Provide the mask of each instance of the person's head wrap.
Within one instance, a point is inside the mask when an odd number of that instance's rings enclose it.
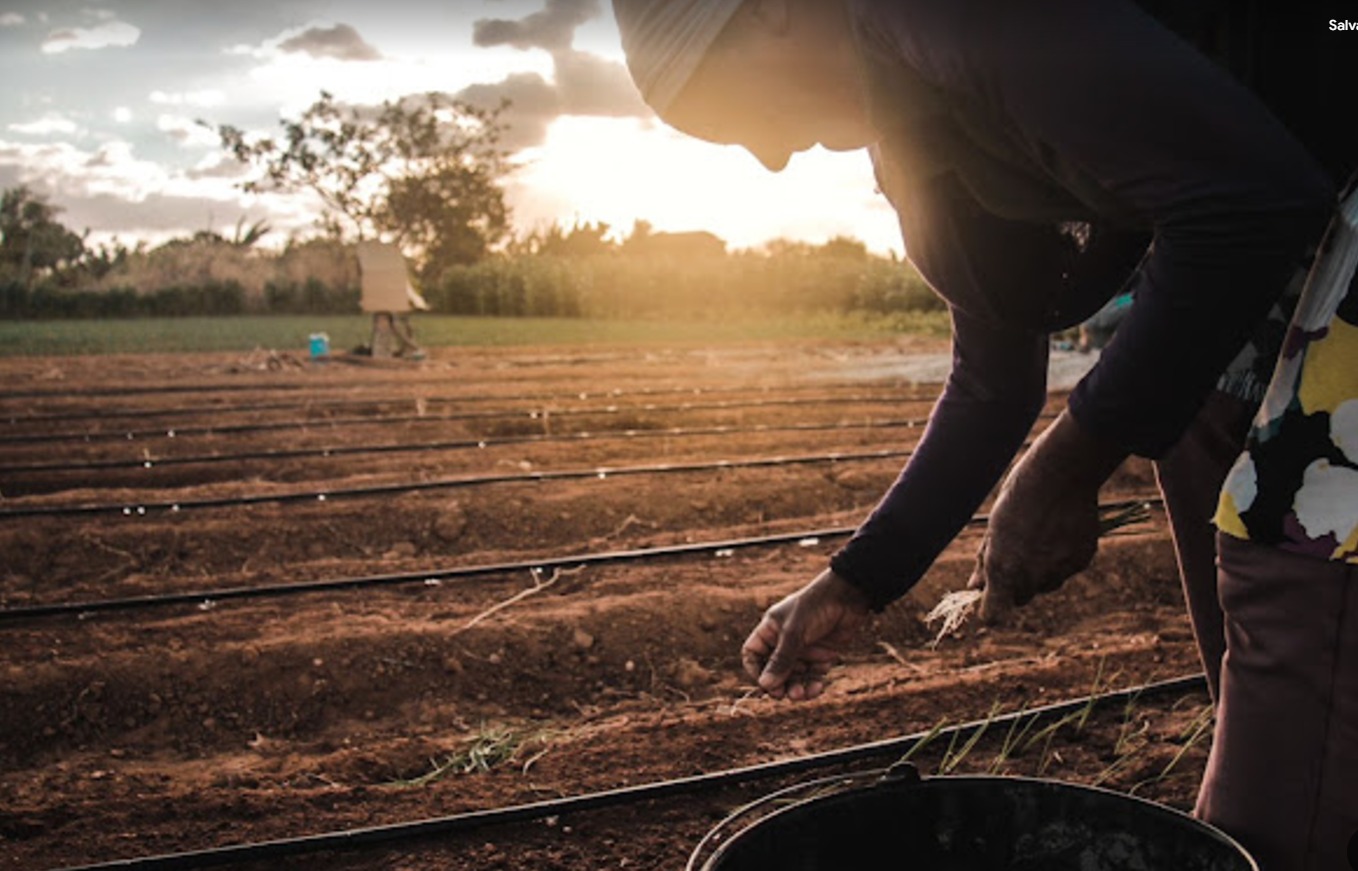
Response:
[[[644,100],[658,113],[667,109],[689,80],[709,48],[744,0],[612,0],[629,70]]]

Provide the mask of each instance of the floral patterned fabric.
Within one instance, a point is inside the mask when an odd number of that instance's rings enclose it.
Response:
[[[1316,557],[1358,564],[1358,191],[1348,195],[1322,244],[1293,318],[1268,389],[1245,448],[1223,486],[1216,522],[1220,530],[1233,536]]]

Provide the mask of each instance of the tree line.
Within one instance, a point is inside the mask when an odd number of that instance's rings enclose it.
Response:
[[[229,237],[208,229],[152,247],[143,243],[130,247],[118,241],[94,245],[59,222],[59,209],[23,185],[0,193],[0,318],[22,319],[216,315],[255,313],[326,313],[357,310],[358,294],[355,268],[346,269],[346,247],[326,239],[290,240],[281,251],[271,252],[255,247],[270,231],[266,223],[239,224]]]
[[[499,118],[507,104],[487,110],[431,93],[369,107],[345,106],[323,91],[316,102],[271,137],[204,121],[246,171],[239,185],[247,192],[308,193],[320,206],[320,216],[310,237],[289,239],[280,250],[258,244],[272,232],[266,224],[238,225],[230,236],[207,229],[153,248],[115,243],[93,246],[59,221],[59,209],[25,186],[6,190],[0,200],[0,318],[23,318],[270,313],[338,313],[358,311],[358,272],[353,243],[374,238],[395,242],[407,256],[414,281],[436,312],[491,315],[629,317],[830,310],[886,312],[940,308],[941,304],[907,264],[870,254],[859,241],[840,238],[821,245],[776,241],[757,251],[728,251],[725,243],[710,233],[661,233],[639,220],[622,239],[607,224],[579,223],[514,235],[501,184],[513,169],[499,143],[505,127]]]

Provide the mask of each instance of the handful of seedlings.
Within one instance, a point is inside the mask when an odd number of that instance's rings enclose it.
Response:
[[[936,648],[942,639],[957,632],[979,605],[984,593],[979,589],[965,589],[946,593],[938,603],[925,617],[926,624],[931,626],[941,621],[941,625],[932,641],[928,645],[930,649]],[[1104,537],[1123,527],[1148,520],[1150,515],[1148,503],[1139,502],[1128,505],[1120,504],[1101,509],[1099,536]]]

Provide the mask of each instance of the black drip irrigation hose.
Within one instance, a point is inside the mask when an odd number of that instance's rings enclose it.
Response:
[[[321,503],[333,500],[462,488],[488,485],[634,476],[848,462],[868,461],[909,456],[913,452],[907,448],[849,453],[841,452],[798,456],[667,464],[658,464],[489,475],[338,489],[202,499],[137,503],[36,506],[0,509],[0,520],[58,516],[84,516],[106,514],[141,517],[154,513],[179,513],[190,510],[269,504]]]
[[[297,402],[258,402],[245,405],[222,405],[184,406],[168,409],[126,408],[23,414],[11,413],[4,422],[12,426],[35,423],[64,422],[92,419],[127,418],[187,417],[214,414],[307,409],[379,407],[419,403],[451,405],[496,402],[567,402],[638,397],[753,393],[780,394],[813,391],[831,391],[864,388],[863,384],[829,382],[817,384],[649,388],[584,391],[568,394],[532,394],[453,396],[420,396],[408,394],[396,397],[315,399]],[[899,397],[903,401],[925,401],[937,398],[938,389],[931,392],[905,394]]]
[[[148,429],[121,431],[73,432],[12,434],[0,436],[0,444],[152,440],[193,436],[235,434],[285,430],[332,429],[341,427],[387,425],[398,423],[429,423],[526,417],[535,420],[565,417],[635,413],[703,411],[832,404],[886,404],[912,400],[898,397],[854,395],[810,398],[791,398],[683,403],[667,405],[651,403],[632,405],[558,409],[548,408],[429,414],[393,415],[281,421],[264,423]]]
[[[157,595],[0,609],[0,623],[61,616],[83,616],[97,613],[136,610],[178,605],[199,605],[231,600],[282,597],[301,594],[416,584],[430,585],[485,576],[550,570],[726,551],[797,542],[814,542],[852,534],[854,527],[834,527],[807,531],[647,548],[612,551],[461,567],[432,571],[400,573]]]
[[[1164,696],[1182,696],[1206,689],[1205,676],[1198,673],[1002,714],[950,727],[930,730],[796,758],[544,801],[386,825],[349,829],[291,838],[235,844],[216,848],[143,857],[68,868],[62,871],[185,871],[249,862],[273,861],[321,852],[344,851],[406,843],[473,831],[491,826],[527,822],[613,807],[622,807],[684,795],[701,794],[750,783],[893,756],[900,757],[926,739],[964,740],[983,730],[1015,724],[1029,717],[1032,721],[1065,716],[1084,710]]]
[[[99,613],[139,610],[181,605],[197,606],[231,600],[276,598],[303,594],[416,584],[429,585],[486,576],[631,562],[708,553],[716,554],[763,546],[775,546],[793,543],[806,546],[851,535],[857,527],[840,526],[801,531],[654,547],[600,552],[459,567],[440,570],[386,574],[258,586],[250,586],[101,600],[13,607],[0,610],[0,624],[63,616],[82,617]],[[1102,515],[1114,514],[1142,506],[1147,508],[1162,503],[1158,497],[1106,503],[1099,506]],[[967,526],[985,525],[989,519],[987,514],[977,514],[968,521]]]
[[[230,453],[62,463],[40,463],[0,466],[0,474],[21,474],[43,472],[64,472],[165,467],[263,460],[267,461],[335,457],[370,454],[425,453],[529,444],[616,440],[634,440],[651,438],[744,435],[922,427],[928,419],[916,419],[775,425],[684,427],[657,429],[633,429],[596,432],[585,431],[550,435],[545,434],[407,443],[355,445]],[[1049,419],[1055,415],[1043,415],[1040,419]]]

